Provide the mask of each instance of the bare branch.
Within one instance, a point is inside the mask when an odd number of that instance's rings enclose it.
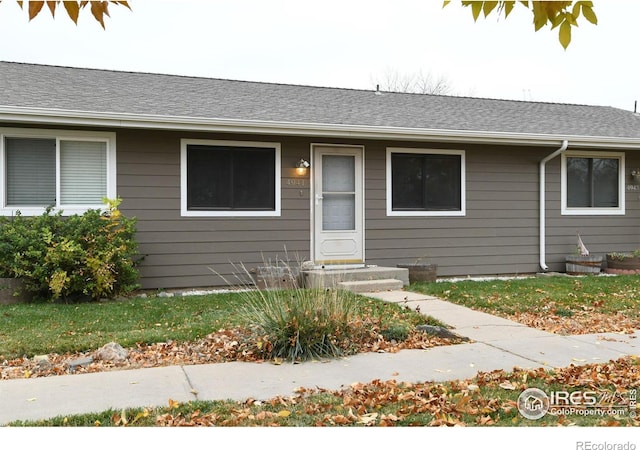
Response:
[[[448,79],[444,75],[435,76],[431,72],[425,73],[421,70],[415,73],[401,74],[396,70],[391,69],[387,69],[383,75],[372,79],[375,85],[379,86],[380,90],[390,92],[414,93],[421,94],[444,95],[455,95]]]

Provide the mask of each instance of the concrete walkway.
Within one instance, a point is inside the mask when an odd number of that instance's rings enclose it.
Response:
[[[471,378],[479,371],[502,369],[509,371],[514,368],[559,367],[609,361],[623,356],[640,354],[640,330],[631,336],[612,333],[571,336],[560,336],[530,328],[517,323],[424,295],[402,291],[389,291],[365,295],[383,300],[403,304],[452,326],[457,334],[472,339],[469,343],[422,350],[406,350],[395,353],[367,353],[325,362],[308,362],[300,364],[284,364],[231,362],[218,364],[168,367],[0,381],[0,426],[12,421],[45,419],[59,416],[103,411],[112,408],[166,406],[170,399],[181,402],[196,400],[225,400],[267,399],[277,396],[290,396],[298,387],[339,389],[355,382],[367,382],[377,379],[413,382],[438,381]]]

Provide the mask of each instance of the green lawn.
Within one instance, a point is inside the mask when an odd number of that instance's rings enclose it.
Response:
[[[612,314],[620,312],[633,318],[640,318],[640,276],[630,275],[628,276],[595,276],[575,277],[553,276],[522,278],[507,280],[465,281],[412,284],[410,290],[435,296],[465,306],[490,313],[505,315],[511,315],[524,312],[542,314],[548,314],[551,304],[557,315],[569,315],[589,309],[606,314]]]
[[[170,339],[177,342],[194,341],[220,329],[246,325],[238,312],[239,307],[247,300],[247,296],[240,293],[221,293],[197,296],[133,298],[127,300],[98,303],[56,304],[32,304],[0,305],[0,360],[41,354],[75,352],[94,350],[113,340],[126,348],[141,343],[165,342]],[[427,321],[424,316],[392,304],[355,295],[360,314],[387,323],[390,327],[395,322],[417,325]],[[281,295],[289,295],[284,290]]]
[[[613,362],[546,371],[542,370],[481,373],[474,379],[443,383],[397,384],[393,381],[379,381],[336,392],[307,392],[294,399],[277,398],[266,402],[192,402],[181,404],[170,402],[163,408],[148,409],[142,408],[66,417],[43,421],[12,424],[18,426],[177,426],[184,425],[229,426],[411,426],[464,424],[470,426],[617,426],[639,426],[639,422],[626,415],[614,417],[572,415],[567,417],[548,415],[537,421],[525,419],[517,411],[516,400],[524,388],[587,390],[628,398],[630,390],[640,387],[639,359],[630,357]],[[0,306],[0,356],[91,349],[113,339],[125,346],[141,342],[196,339],[220,328],[243,324],[236,309],[245,298],[241,295],[233,293],[188,297],[133,299],[119,302],[66,305],[26,305]],[[505,280],[446,282],[415,284],[409,288],[473,308],[504,315],[523,313],[548,314],[550,305],[554,305],[554,313],[569,316],[586,311],[612,315],[622,312],[626,316],[639,319],[640,277],[632,276],[610,277],[547,277]],[[424,318],[396,305],[356,296],[362,312],[368,316],[416,323]]]

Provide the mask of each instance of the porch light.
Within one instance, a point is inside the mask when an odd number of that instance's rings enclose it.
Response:
[[[300,159],[296,164],[295,166],[296,170],[296,174],[301,176],[306,175],[307,172],[309,167],[310,167],[310,163],[304,159]]]
[[[635,169],[637,170],[633,170],[631,173],[632,178],[636,181],[640,181],[640,169]]]

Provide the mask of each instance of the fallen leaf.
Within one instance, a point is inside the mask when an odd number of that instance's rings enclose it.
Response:
[[[368,413],[370,414],[365,414],[359,417],[357,423],[366,425],[370,425],[376,422],[378,415],[378,413]]]
[[[498,385],[502,388],[506,390],[515,390],[516,388],[509,380],[502,382]]]
[[[287,410],[282,410],[277,413],[277,415],[280,417],[285,418],[290,416],[291,415],[291,411]]]

